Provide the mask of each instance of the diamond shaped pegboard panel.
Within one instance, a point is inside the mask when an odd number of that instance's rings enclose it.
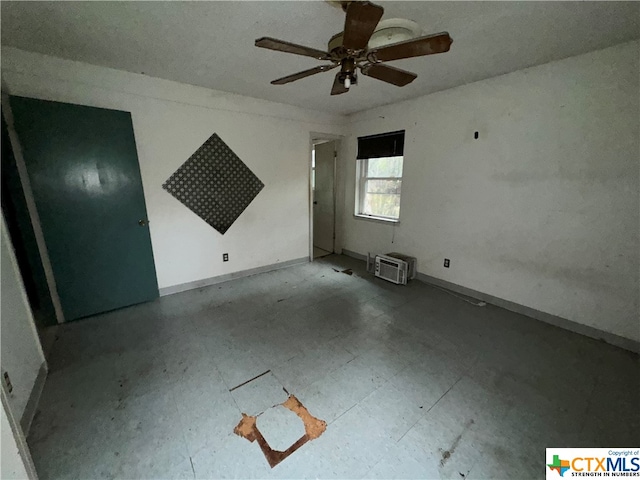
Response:
[[[258,194],[264,185],[231,149],[214,133],[185,163],[176,170],[163,185],[163,188],[220,233],[224,234]]]

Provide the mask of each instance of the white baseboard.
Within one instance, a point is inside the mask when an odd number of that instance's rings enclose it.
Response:
[[[31,425],[36,413],[39,402],[46,380],[48,371],[46,362],[43,362],[40,367],[24,411],[20,420],[20,424],[25,437],[28,435]]]
[[[363,255],[346,249],[342,249],[342,254],[359,260],[366,261],[367,259],[367,255]]]
[[[416,278],[424,283],[434,285],[491,304],[570,331],[596,339],[633,352],[640,353],[640,342],[582,324],[532,308],[466,287],[418,272]],[[343,250],[343,254],[366,262],[366,255],[348,250]]]
[[[259,267],[231,273],[209,278],[181,284],[169,287],[160,288],[159,291],[160,296],[164,296],[204,287],[236,279],[280,269],[300,264],[309,262],[309,256],[295,259]]]

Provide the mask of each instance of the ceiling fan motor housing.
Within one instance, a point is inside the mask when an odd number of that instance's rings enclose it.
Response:
[[[345,78],[349,78],[352,85],[357,84],[357,77],[355,60],[351,57],[348,57],[341,60],[341,69],[340,80],[344,83]]]

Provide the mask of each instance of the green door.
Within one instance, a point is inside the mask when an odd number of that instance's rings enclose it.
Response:
[[[14,125],[19,138],[58,292],[66,322],[72,320],[158,298],[158,289],[131,115],[126,112],[11,96]]]

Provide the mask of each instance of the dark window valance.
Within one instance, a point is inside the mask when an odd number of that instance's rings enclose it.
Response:
[[[362,137],[358,137],[358,148],[357,159],[362,159],[386,157],[402,156],[404,151],[404,144],[405,130]]]

